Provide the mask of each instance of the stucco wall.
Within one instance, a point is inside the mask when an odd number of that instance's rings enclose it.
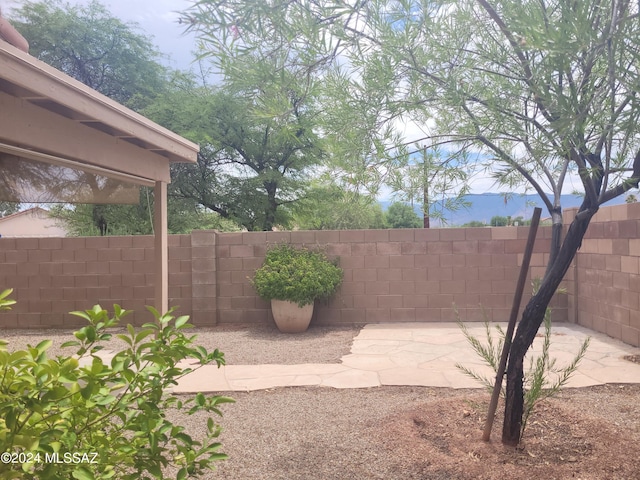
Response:
[[[0,219],[0,236],[5,238],[20,237],[63,237],[67,235],[66,229],[58,225],[57,221],[49,216],[47,211],[37,207],[32,209],[5,217]]]

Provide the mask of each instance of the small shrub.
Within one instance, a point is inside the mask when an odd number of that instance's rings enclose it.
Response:
[[[304,248],[300,249],[284,244],[268,249],[263,265],[255,273],[252,283],[260,297],[266,300],[276,299],[290,301],[296,303],[300,306],[311,304],[317,299],[329,298],[337,289],[342,282],[343,271],[322,252]]]
[[[562,368],[556,366],[556,359],[550,358],[549,352],[551,344],[551,308],[545,311],[542,351],[539,356],[530,358],[529,369],[525,372],[524,385],[525,390],[523,419],[521,433],[521,439],[524,434],[528,420],[534,409],[539,402],[556,394],[565,386],[570,378],[575,372],[580,362],[586,353],[590,342],[590,337],[587,337],[570,363]],[[494,338],[489,322],[485,320],[486,344],[474,337],[460,320],[456,311],[459,326],[468,342],[479,357],[497,374],[505,338],[505,331],[498,325],[494,325],[498,336]],[[488,378],[460,364],[456,364],[456,368],[479,382],[492,392],[495,384],[495,377]],[[505,388],[503,383],[501,394],[505,395]],[[534,283],[534,292],[538,284]]]
[[[110,332],[128,312],[115,305],[113,317],[99,306],[87,311],[71,313],[87,320],[88,325],[75,332],[75,339],[63,346],[76,348],[75,356],[46,357],[52,342],[48,339],[28,349],[9,352],[6,341],[0,344],[0,452],[4,452],[3,461],[14,457],[16,462],[0,462],[0,478],[39,479],[162,479],[168,470],[173,471],[170,478],[196,478],[211,471],[214,462],[224,458],[218,440],[220,429],[211,416],[207,421],[204,441],[196,441],[180,426],[166,419],[165,410],[173,408],[189,413],[206,412],[221,415],[219,405],[233,400],[220,396],[205,396],[202,392],[187,400],[168,393],[170,388],[193,369],[177,365],[182,360],[195,358],[201,366],[215,361],[219,367],[224,364],[223,354],[217,350],[210,353],[202,347],[193,345],[194,336],[184,334],[190,325],[186,316],[175,318],[171,311],[163,315],[150,308],[157,322],[144,324],[139,331],[128,325],[125,333],[115,335],[127,345],[106,364],[97,353],[112,336]]]

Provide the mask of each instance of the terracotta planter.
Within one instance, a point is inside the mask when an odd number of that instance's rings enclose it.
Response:
[[[273,299],[271,302],[272,313],[276,324],[279,330],[284,333],[300,333],[306,331],[310,323],[313,313],[314,303],[300,307],[295,303],[287,301]]]

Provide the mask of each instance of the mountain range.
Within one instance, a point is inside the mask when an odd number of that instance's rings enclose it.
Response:
[[[464,201],[470,205],[453,212],[442,207],[442,202],[438,202],[436,208],[442,212],[442,216],[445,220],[444,225],[438,220],[432,219],[432,226],[458,226],[474,221],[480,221],[489,224],[492,217],[497,216],[530,219],[536,206],[542,208],[542,218],[548,217],[549,213],[539,196],[535,194],[508,194],[505,199],[505,194],[495,193],[487,193],[483,194],[469,194],[464,196]],[[566,194],[561,196],[561,204],[563,209],[579,206],[582,202],[583,197],[578,195]],[[625,197],[621,196],[605,204],[610,205],[621,204],[625,202]],[[384,201],[380,204],[385,211],[392,202]],[[422,212],[420,206],[416,206],[415,211],[422,219]]]

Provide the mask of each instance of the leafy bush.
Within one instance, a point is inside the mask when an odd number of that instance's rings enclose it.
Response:
[[[8,310],[12,307],[10,306],[16,304],[15,300],[9,299],[8,296],[12,293],[13,289],[7,289],[0,293],[0,311],[4,310]]]
[[[107,363],[97,354],[112,336],[110,332],[128,312],[115,305],[113,317],[99,306],[83,312],[71,312],[89,321],[88,325],[75,332],[75,340],[63,345],[76,348],[76,355],[47,358],[47,350],[53,342],[47,340],[23,350],[9,351],[6,342],[0,342],[0,452],[4,452],[0,466],[0,479],[105,479],[194,478],[209,472],[215,461],[225,458],[217,439],[221,429],[210,416],[203,441],[196,441],[179,425],[174,424],[166,418],[165,411],[174,408],[188,413],[205,412],[221,415],[219,405],[234,400],[219,396],[206,396],[201,393],[187,399],[170,394],[170,389],[182,377],[193,370],[177,363],[190,358],[202,365],[216,362],[219,367],[224,364],[223,354],[217,350],[210,353],[202,347],[193,345],[194,336],[186,336],[184,332],[190,325],[186,316],[175,318],[171,311],[163,315],[152,309],[157,322],[144,324],[138,332],[129,324],[125,333],[115,335],[127,345]],[[8,306],[4,297],[0,296],[0,309]]]
[[[390,228],[423,228],[423,220],[417,215],[412,206],[404,203],[396,202],[390,205],[386,212],[386,221]]]
[[[317,299],[330,297],[337,289],[342,281],[343,271],[321,251],[313,251],[305,248],[299,249],[285,244],[276,246],[268,250],[264,263],[256,272],[252,282],[259,296],[266,300],[276,299],[290,301],[296,303],[300,306],[311,304]]]

